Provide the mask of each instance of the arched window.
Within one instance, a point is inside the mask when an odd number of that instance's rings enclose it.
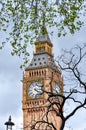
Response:
[[[29,76],[31,77],[31,72],[29,72]]]
[[[38,75],[38,70],[37,72],[37,77]]]

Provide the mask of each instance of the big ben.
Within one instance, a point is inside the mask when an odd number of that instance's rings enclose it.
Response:
[[[35,48],[33,55],[32,61],[31,62],[25,70],[25,72],[23,78],[23,94],[22,98],[23,98],[22,102],[23,114],[23,126],[24,130],[31,130],[32,125],[33,127],[34,122],[45,120],[45,116],[48,104],[48,100],[47,102],[48,95],[44,92],[52,92],[59,91],[63,89],[63,81],[60,70],[58,68],[54,60],[53,51],[53,45],[51,41],[47,32],[46,27],[45,29],[45,33],[43,33],[43,29],[41,29],[41,31],[39,35],[34,44]],[[49,122],[52,122],[56,128],[58,130],[59,130],[61,125],[61,121],[56,115],[54,112],[50,112],[52,113],[49,113]],[[53,128],[51,127],[46,127],[46,124],[43,124],[39,126],[38,125],[36,129],[39,130],[53,130]]]

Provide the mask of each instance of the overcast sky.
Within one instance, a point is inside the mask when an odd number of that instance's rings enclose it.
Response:
[[[22,129],[22,83],[21,83],[23,72],[19,67],[21,63],[21,59],[20,59],[17,57],[16,56],[14,57],[10,55],[10,51],[11,49],[9,45],[8,45],[1,51],[0,52],[0,130],[5,130],[5,128],[4,124],[8,119],[9,115],[13,116],[12,117],[12,120],[15,124],[15,126],[13,130],[19,130],[21,127]],[[52,40],[51,40],[54,45],[54,49],[53,51],[56,58],[60,53],[61,55],[61,49],[69,49],[75,45],[75,44],[79,44],[86,43],[86,25],[83,27],[82,27],[80,31],[75,33],[74,35],[69,34],[65,37],[60,38],[56,38],[56,36],[51,37]],[[86,127],[86,111],[84,110],[82,110],[76,113],[78,114],[75,116],[79,116],[79,118],[73,118],[70,120],[69,120],[67,125],[65,126],[69,127],[72,126],[73,130],[85,130]],[[33,46],[31,46],[32,54],[33,52]],[[69,130],[69,128],[64,129],[67,130]],[[85,116],[81,116],[84,115],[85,115]],[[84,129],[81,129],[82,128]]]

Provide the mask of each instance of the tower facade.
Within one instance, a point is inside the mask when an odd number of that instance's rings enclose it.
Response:
[[[55,92],[63,90],[63,81],[61,76],[61,72],[59,71],[58,67],[55,63],[53,53],[53,45],[51,42],[47,32],[43,34],[42,30],[40,33],[40,34],[35,43],[35,48],[32,61],[31,61],[30,65],[26,68],[23,78],[23,99],[22,103],[23,111],[23,124],[24,130],[31,130],[31,126],[36,122],[39,121],[46,120],[45,114],[47,110],[48,105],[48,101],[47,100],[48,96],[46,92]],[[61,121],[56,115],[54,112],[50,112],[52,113],[49,113],[49,117],[48,119],[50,123],[51,121],[58,130],[60,129]],[[38,130],[53,130],[53,128],[51,127],[46,127],[45,123],[44,125],[43,123],[42,125],[38,126],[37,127]]]

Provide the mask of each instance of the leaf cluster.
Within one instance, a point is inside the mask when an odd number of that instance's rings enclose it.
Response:
[[[23,57],[28,57],[30,51],[26,52],[27,49],[26,44],[33,44],[37,37],[38,37],[40,30],[43,26],[46,26],[46,28],[50,28],[55,27],[58,31],[58,37],[62,36],[61,35],[65,36],[66,35],[68,31],[73,34],[76,30],[79,30],[83,23],[80,19],[80,17],[83,12],[83,9],[85,12],[85,0],[54,0],[56,1],[48,0],[20,0],[0,0],[0,29],[1,33],[3,30],[7,35],[8,33],[6,40],[2,42],[8,42],[6,41],[8,38],[9,45],[10,43],[13,48],[13,50],[12,55],[16,55],[20,56],[23,52],[25,56]],[[0,48],[2,49],[4,45],[2,44]]]

